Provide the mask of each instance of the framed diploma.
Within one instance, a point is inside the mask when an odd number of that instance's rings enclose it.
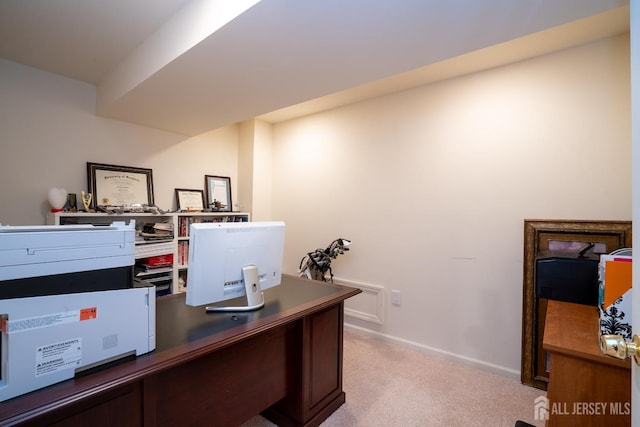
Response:
[[[176,195],[177,209],[180,211],[202,211],[204,208],[204,199],[203,190],[179,189],[175,190]]]
[[[226,177],[209,175],[205,175],[206,203],[208,207],[215,211],[225,211],[232,212],[232,207],[231,192],[230,177]]]
[[[93,207],[100,205],[110,206],[154,205],[152,170],[150,169],[112,165],[87,162],[88,187],[92,195]]]

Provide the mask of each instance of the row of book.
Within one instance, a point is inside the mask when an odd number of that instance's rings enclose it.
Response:
[[[180,216],[178,219],[178,236],[183,237],[189,237],[189,228],[191,224],[196,223],[207,223],[230,222],[244,222],[248,221],[247,215],[229,215],[225,216]]]
[[[179,241],[178,244],[177,258],[178,264],[179,265],[183,266],[188,264],[189,258],[188,260],[189,254],[189,241]]]

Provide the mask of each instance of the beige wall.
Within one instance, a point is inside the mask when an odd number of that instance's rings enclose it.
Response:
[[[204,189],[204,174],[229,176],[236,182],[238,163],[238,126],[229,126],[188,139],[184,136],[126,123],[97,117],[95,113],[95,87],[90,85],[0,59],[0,223],[14,225],[43,224],[48,209],[47,194],[50,187],[61,187],[78,194],[87,188],[86,161],[153,169],[155,203],[163,209],[175,209],[175,188]]]
[[[620,37],[309,116],[274,126],[274,174],[273,217],[287,221],[286,271],[294,272],[302,255],[339,237],[353,239],[352,251],[333,262],[336,278],[384,287],[382,325],[347,317],[349,323],[404,342],[519,377],[520,364],[523,237],[523,219],[528,218],[629,220],[631,216],[631,161],[628,37]],[[401,306],[390,304],[390,290],[401,291]]]
[[[348,323],[388,338],[517,377],[520,369],[523,226],[524,218],[631,219],[631,149],[629,97],[629,43],[625,36],[589,45],[270,126],[259,122],[227,127],[191,138],[95,116],[95,87],[0,59],[0,224],[43,224],[47,209],[46,193],[54,185],[78,193],[86,187],[86,161],[153,168],[156,202],[163,208],[175,208],[174,188],[204,188],[204,174],[231,176],[235,206],[252,206],[262,219],[283,219],[288,227],[284,271],[294,273],[303,254],[341,236],[354,240],[352,251],[333,262],[337,278],[383,288],[383,325],[348,317]],[[401,306],[390,305],[389,291],[401,291]],[[238,184],[238,177],[251,180],[245,187]],[[244,151],[250,150],[256,158],[247,160]],[[251,163],[252,173],[237,169],[242,168]],[[238,186],[251,190],[238,196]]]
[[[252,221],[267,221],[271,219],[272,175],[272,128],[271,124],[252,119],[241,123],[239,127],[239,157],[238,196],[241,203],[234,203],[234,209],[252,212]]]

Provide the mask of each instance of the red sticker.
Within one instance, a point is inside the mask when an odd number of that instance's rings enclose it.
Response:
[[[86,320],[93,319],[97,318],[97,307],[93,307],[89,308],[85,308],[80,310],[80,321]]]

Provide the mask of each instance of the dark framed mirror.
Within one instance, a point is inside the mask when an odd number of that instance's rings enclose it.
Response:
[[[624,247],[632,247],[632,221],[551,220],[535,220],[525,219],[524,225],[523,296],[522,331],[522,349],[521,380],[523,384],[546,390],[549,376],[546,367],[546,353],[542,347],[547,300],[543,298],[537,298],[535,294],[535,266],[536,258],[558,242],[576,243],[576,247],[583,243],[594,243],[596,248],[605,253]]]

